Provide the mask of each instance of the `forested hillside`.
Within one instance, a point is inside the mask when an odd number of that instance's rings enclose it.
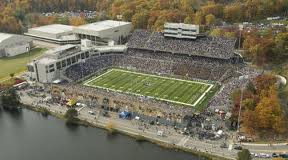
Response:
[[[85,10],[97,11],[97,19],[116,19],[116,15],[123,15],[123,20],[132,21],[134,28],[145,28],[155,30],[161,30],[164,22],[181,22],[208,25],[217,24],[219,21],[234,22],[250,21],[264,18],[268,16],[281,15],[287,15],[288,0],[240,0],[236,1],[222,0],[168,0],[5,0],[0,2],[0,31],[5,32],[20,33],[24,31],[27,25],[33,25],[34,23],[47,24],[57,22],[57,17],[39,17],[39,13],[48,12],[59,12]],[[76,24],[83,23],[82,20],[76,19]]]

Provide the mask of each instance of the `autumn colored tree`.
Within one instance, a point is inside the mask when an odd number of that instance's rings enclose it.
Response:
[[[205,19],[206,25],[210,25],[214,24],[216,19],[214,15],[213,14],[209,14],[205,16]]]
[[[194,24],[198,24],[199,25],[203,24],[204,19],[203,15],[201,11],[197,11],[194,16]]]
[[[184,23],[187,24],[192,24],[192,18],[189,16],[188,16],[184,19]]]
[[[276,82],[276,77],[274,75],[270,74],[265,74],[257,76],[254,80],[255,82],[256,93],[257,91],[258,95],[263,91],[268,91],[272,85],[273,86]]]
[[[140,13],[136,13],[132,18],[132,23],[135,29],[136,28],[141,28],[143,29],[147,27],[149,15],[147,11],[144,11]]]
[[[243,99],[241,104],[242,106],[242,127],[246,133],[253,135],[261,132],[263,133],[282,134],[287,130],[287,121],[284,115],[280,102],[278,95],[278,89],[275,84],[276,80],[275,76],[268,74],[263,74],[255,78],[253,82],[249,82],[243,93]],[[233,91],[232,97],[234,105],[232,113],[236,118],[239,111],[240,99],[241,95],[239,90]],[[270,131],[268,132],[263,132],[261,131]]]
[[[268,95],[264,97],[262,97],[260,101],[256,107],[255,111],[257,112],[257,118],[258,120],[257,127],[262,130],[268,130],[273,131],[277,133],[283,133],[285,130],[285,125],[283,112],[282,112],[279,100],[276,89],[277,88],[273,85],[269,88]]]
[[[222,33],[221,29],[217,28],[213,29],[210,33],[210,36],[216,37],[220,37],[222,34]]]
[[[211,14],[215,16],[220,18],[221,17],[223,16],[223,4],[217,3],[216,3],[213,1],[208,1],[206,5],[201,6],[201,9],[200,9],[204,15],[208,15]]]
[[[234,22],[239,21],[241,20],[242,14],[241,4],[237,3],[229,5],[227,5],[225,6],[223,11],[224,13],[224,19],[230,22]]]
[[[251,59],[254,63],[260,66],[262,65],[266,62],[270,62],[275,56],[273,50],[275,44],[272,38],[273,37],[263,37],[253,34],[255,35],[248,35],[245,39],[243,43],[243,48],[245,49],[245,53],[247,57]]]
[[[69,24],[73,26],[79,26],[85,24],[86,24],[86,22],[84,18],[82,17],[71,17],[69,20]]]

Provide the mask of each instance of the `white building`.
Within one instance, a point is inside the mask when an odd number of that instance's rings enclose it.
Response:
[[[75,27],[73,32],[81,39],[88,39],[92,41],[92,44],[96,45],[100,45],[117,44],[121,44],[123,39],[125,39],[129,34],[132,28],[132,26],[130,22],[117,21],[109,20],[104,20],[106,21],[102,21]]]
[[[200,32],[199,29],[199,25],[186,24],[182,23],[165,23],[164,26],[164,36],[167,37],[179,38],[188,39],[196,39]]]
[[[0,57],[10,57],[18,55],[24,53],[29,52],[32,47],[33,43],[31,38],[19,35],[3,33],[0,33]]]
[[[24,34],[33,38],[33,39],[47,42],[59,44],[63,45],[64,44],[76,44],[80,43],[80,39],[73,33],[73,26],[58,24],[51,24],[53,25],[49,25],[32,28],[28,29],[28,32]]]
[[[65,70],[68,67],[81,62],[90,57],[91,53],[93,50],[92,48],[88,48],[82,49],[79,45],[75,45],[69,44],[68,45],[64,45],[47,51],[44,55],[38,59],[35,60],[27,65],[28,71],[28,76],[33,80],[44,83],[50,83],[54,81],[54,80],[61,79],[61,72]]]

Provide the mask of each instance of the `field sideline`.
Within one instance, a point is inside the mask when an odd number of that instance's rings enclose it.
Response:
[[[165,101],[188,106],[193,107],[197,106],[206,96],[214,86],[214,84],[207,83],[173,78],[135,72],[124,70],[116,69],[112,69],[99,76],[93,77],[85,82],[84,83],[85,86],[93,87],[98,88],[105,89],[117,92],[130,94],[140,96],[145,96],[159,100]]]

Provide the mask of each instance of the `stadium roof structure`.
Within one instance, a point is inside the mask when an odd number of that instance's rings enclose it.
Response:
[[[114,37],[115,39],[115,34],[118,40],[119,34],[120,31],[123,35],[123,33],[130,32],[131,28],[131,22],[116,21],[110,20],[104,20],[106,21],[101,21],[93,23],[82,25],[74,28],[74,33],[77,34],[81,34],[85,35],[94,36],[102,38],[106,38],[111,39],[111,37]]]
[[[12,34],[2,33],[0,33],[0,43],[9,38],[13,36]]]
[[[58,24],[52,24],[50,25],[42,26],[29,29],[30,30],[38,31],[52,34],[57,34],[65,32],[72,32],[73,30],[73,26]]]
[[[82,48],[78,45],[68,44],[67,45],[63,45],[56,48],[51,49],[45,52],[45,55],[57,59],[64,57],[66,57],[75,53],[75,52],[79,52],[81,49]]]
[[[48,64],[49,64],[53,63],[57,61],[56,59],[48,58],[49,57],[45,57],[40,59],[39,58],[38,63],[45,64],[43,65]]]
[[[32,42],[32,39],[28,37],[22,35],[12,34],[4,33],[0,33],[0,50],[4,48],[10,47],[12,46],[16,46],[18,45]]]
[[[76,37],[73,32],[74,27],[73,26],[58,24],[50,24],[52,25],[48,25],[32,28],[28,29],[28,32],[24,34],[38,40],[38,39],[50,42],[53,42],[61,44],[73,43],[78,43],[80,42],[79,38]]]
[[[101,21],[97,22],[84,25],[76,27],[78,28],[76,29],[83,29],[88,30],[95,31],[99,32],[100,31],[106,30],[117,27],[130,24],[132,23],[128,22],[118,21],[108,20],[104,20],[106,21]]]
[[[235,57],[234,48],[236,41],[237,40],[232,38],[216,37],[207,36],[199,38],[194,40],[180,39],[164,37],[163,33],[159,32],[152,32],[145,30],[135,30],[129,39],[128,44],[128,48],[138,49],[142,49],[156,51],[166,52],[178,54],[184,54],[197,56],[214,58],[223,59],[229,59]]]

